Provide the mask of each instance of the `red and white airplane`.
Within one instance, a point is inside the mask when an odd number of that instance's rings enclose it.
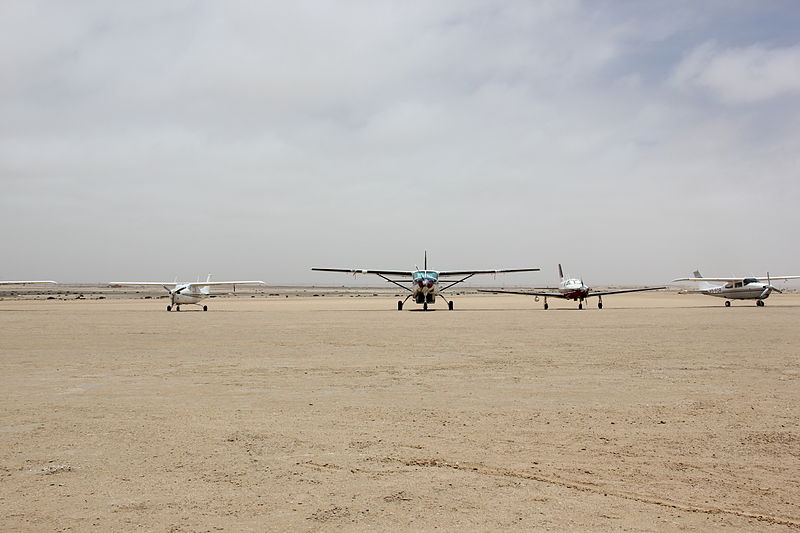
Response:
[[[502,293],[526,295],[535,297],[535,301],[539,301],[540,296],[544,298],[544,308],[546,311],[549,307],[547,300],[549,298],[556,298],[577,301],[579,302],[578,309],[583,309],[583,301],[590,297],[598,297],[598,308],[603,309],[602,296],[606,295],[648,291],[657,290],[667,288],[663,286],[603,291],[592,291],[590,287],[585,284],[582,279],[576,278],[567,278],[564,276],[561,264],[558,264],[558,273],[561,280],[558,287],[545,287],[540,289],[558,292],[509,291],[505,290],[480,290],[480,292]]]

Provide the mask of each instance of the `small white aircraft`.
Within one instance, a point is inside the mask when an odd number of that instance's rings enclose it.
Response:
[[[483,292],[515,294],[534,296],[536,301],[539,301],[539,297],[544,297],[544,308],[546,311],[549,307],[547,300],[549,298],[557,298],[576,301],[579,302],[578,309],[583,309],[583,301],[590,297],[598,296],[598,308],[603,309],[602,296],[607,295],[658,290],[666,288],[665,286],[603,291],[592,291],[590,287],[585,284],[582,279],[574,278],[567,278],[564,276],[561,264],[558,264],[558,273],[561,280],[558,287],[545,287],[541,289],[558,292],[505,291],[507,290],[479,290]]]
[[[206,281],[202,281],[184,283],[172,282],[132,282],[128,281],[118,282],[109,282],[109,285],[114,287],[129,286],[162,286],[170,295],[170,304],[165,307],[167,311],[175,310],[180,312],[180,305],[200,305],[200,301],[210,296],[210,287],[214,286],[227,285],[233,286],[234,290],[236,285],[266,285],[263,281],[256,280],[240,281],[211,281],[211,275],[209,274]],[[208,311],[207,305],[202,305],[202,311]]]
[[[671,283],[682,282],[695,282],[700,283],[700,289],[688,291],[727,299],[724,306],[731,307],[730,299],[756,300],[756,305],[761,307],[765,305],[764,300],[774,291],[779,293],[783,292],[771,284],[773,280],[781,280],[800,279],[799,275],[785,276],[770,276],[768,272],[766,277],[710,278],[703,277],[699,271],[694,271],[694,277],[673,279]]]
[[[425,251],[424,265],[423,269],[407,270],[378,270],[356,269],[311,268],[315,271],[340,272],[355,274],[372,274],[398,286],[410,293],[405,299],[397,302],[397,310],[401,311],[405,302],[410,298],[414,298],[415,303],[423,305],[423,310],[427,311],[429,304],[435,303],[437,294],[448,304],[448,310],[454,310],[453,300],[447,300],[442,293],[448,289],[471,278],[475,275],[482,274],[490,274],[539,271],[538,268],[493,270],[449,270],[445,271],[427,270],[427,255]],[[450,279],[442,280],[446,285],[439,289],[440,278],[448,277],[460,277],[461,279]],[[397,277],[408,279],[392,279],[390,277]]]

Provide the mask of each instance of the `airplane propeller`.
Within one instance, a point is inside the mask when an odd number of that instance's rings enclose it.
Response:
[[[771,283],[769,272],[767,272],[767,278],[768,282],[760,296],[759,299],[764,299],[768,297],[771,293],[773,291],[780,293],[784,292],[776,287],[774,287]]]

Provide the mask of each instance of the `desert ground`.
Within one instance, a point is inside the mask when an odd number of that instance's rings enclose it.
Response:
[[[209,311],[166,312],[159,293],[74,290],[47,301],[45,289],[26,289],[0,298],[0,417],[0,531],[212,531],[765,531],[778,533],[800,529],[800,294],[773,295],[762,309],[741,301],[726,310],[721,299],[667,292],[612,296],[579,312],[573,302],[553,302],[548,312],[530,297],[468,294],[455,296],[455,312],[440,304],[426,314],[410,303],[399,313],[393,293],[364,290],[273,289],[208,299]]]

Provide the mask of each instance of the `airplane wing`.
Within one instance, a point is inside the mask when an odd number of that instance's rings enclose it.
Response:
[[[0,285],[21,285],[42,284],[57,284],[57,282],[50,280],[37,280],[33,281],[0,281]]]
[[[494,293],[513,294],[531,296],[547,297],[558,298],[566,299],[567,298],[564,294],[557,292],[540,292],[518,291],[496,290],[490,290],[478,289],[478,292]]]
[[[477,275],[478,274],[498,274],[503,273],[526,272],[540,271],[540,268],[526,268],[524,269],[510,269],[488,270],[457,270],[439,271],[439,277],[448,276]]]
[[[126,281],[113,281],[108,283],[109,286],[117,287],[126,286],[158,286],[162,287],[167,286],[175,286],[178,284],[174,282],[158,282]]]
[[[247,281],[214,281],[192,282],[186,284],[193,287],[219,286],[220,285],[266,285],[265,282],[258,280],[249,280]]]
[[[606,291],[600,291],[598,292],[592,291],[588,293],[587,297],[598,296],[627,293],[648,291],[664,289],[666,288],[664,285],[660,287],[651,287],[630,289],[626,289]]]
[[[701,282],[705,281],[718,282],[740,282],[747,278],[754,279],[761,281],[766,281],[769,279],[765,276],[759,277],[742,276],[744,277],[711,278],[703,277],[681,278],[673,279],[670,283],[686,281],[689,282]],[[779,280],[800,279],[800,276],[795,275],[793,276],[774,276],[770,275],[769,280]]]
[[[406,276],[410,277],[413,275],[413,271],[387,270],[352,269],[319,268],[310,268],[314,271],[339,272],[353,274],[372,274],[382,276]]]

